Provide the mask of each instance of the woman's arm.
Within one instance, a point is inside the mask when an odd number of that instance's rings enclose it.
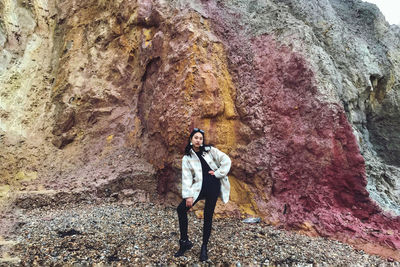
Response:
[[[185,199],[189,198],[193,198],[193,193],[191,188],[192,186],[193,181],[193,177],[190,165],[189,164],[187,157],[185,155],[182,160],[182,198]]]
[[[214,173],[215,177],[220,179],[226,176],[229,172],[231,165],[231,161],[229,157],[223,152],[214,147],[211,148],[211,153],[213,153],[213,157],[219,167],[218,169],[214,171]]]

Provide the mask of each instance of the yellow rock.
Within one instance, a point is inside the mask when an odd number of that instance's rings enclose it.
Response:
[[[6,197],[7,196],[9,191],[10,191],[10,186],[8,185],[3,185],[1,186],[0,187],[0,198]]]
[[[15,180],[17,181],[24,182],[31,181],[37,179],[38,175],[37,172],[29,172],[19,171],[15,176]]]
[[[107,141],[109,144],[112,140],[114,136],[115,135],[110,135],[107,137]]]
[[[153,37],[152,29],[148,29],[144,28],[143,31],[143,33],[145,41],[145,47],[149,47],[147,46],[151,45],[151,41]]]
[[[240,210],[241,214],[251,215],[256,217],[259,213],[257,206],[253,199],[255,198],[252,195],[251,191],[247,184],[239,180],[232,176],[229,177],[231,187],[230,200],[236,203],[238,206]]]

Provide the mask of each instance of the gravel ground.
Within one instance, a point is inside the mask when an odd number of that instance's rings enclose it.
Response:
[[[237,219],[215,219],[209,246],[209,261],[199,265],[198,257],[201,245],[202,229],[202,219],[197,219],[191,211],[189,215],[189,235],[195,245],[184,257],[176,258],[172,256],[178,248],[179,230],[175,208],[161,206],[150,203],[133,203],[129,204],[111,203],[100,205],[83,205],[67,206],[55,209],[46,208],[30,210],[21,215],[20,222],[14,238],[18,243],[13,249],[11,256],[21,258],[20,265],[33,266],[76,265],[80,266],[93,265],[133,266],[138,265],[163,266],[169,265],[176,266],[188,265],[193,266],[215,265],[222,266],[400,266],[400,262],[391,262],[376,256],[372,256],[342,243],[321,238],[313,238],[276,229],[263,223],[249,224]]]

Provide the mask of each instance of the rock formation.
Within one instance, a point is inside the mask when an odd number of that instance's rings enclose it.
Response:
[[[400,28],[389,25],[375,6],[358,0],[284,1],[233,0],[229,1],[142,0],[132,1],[28,1],[2,0],[0,4],[0,97],[0,135],[1,141],[0,196],[19,207],[39,206],[51,203],[107,198],[148,198],[156,192],[164,202],[176,204],[179,197],[180,162],[187,137],[194,126],[206,130],[206,142],[212,143],[231,156],[233,163],[230,178],[233,187],[229,205],[218,205],[217,212],[220,216],[259,215],[267,222],[311,235],[320,235],[345,241],[373,253],[400,259],[400,197],[399,126]]]

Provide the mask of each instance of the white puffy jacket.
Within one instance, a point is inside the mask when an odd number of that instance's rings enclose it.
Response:
[[[192,148],[190,152],[192,156],[185,155],[182,160],[182,198],[185,199],[193,196],[194,201],[197,199],[201,191],[203,175],[202,174],[202,168],[200,160]],[[214,147],[206,147],[204,152],[203,157],[207,163],[214,172],[216,178],[220,179],[221,183],[221,197],[223,202],[225,203],[229,202],[230,186],[229,180],[227,175],[230,169],[231,165],[231,160],[226,154]]]

